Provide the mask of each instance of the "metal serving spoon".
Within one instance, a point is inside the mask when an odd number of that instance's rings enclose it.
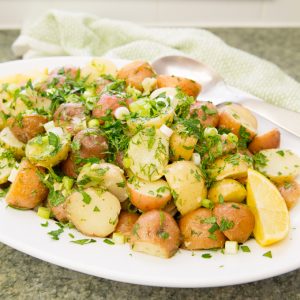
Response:
[[[191,58],[182,56],[164,56],[152,62],[152,66],[158,74],[172,75],[184,77],[192,79],[198,82],[202,85],[202,90],[199,99],[204,100],[211,100],[215,105],[220,106],[228,103],[228,101],[240,104],[257,114],[272,122],[278,126],[295,135],[300,138],[300,113],[295,112],[278,107],[267,103],[253,96],[228,86],[226,84],[221,76],[207,66]]]

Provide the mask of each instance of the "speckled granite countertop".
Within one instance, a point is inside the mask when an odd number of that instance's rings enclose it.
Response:
[[[290,299],[300,299],[300,270],[277,277],[253,283],[219,288],[191,289],[156,288],[115,282],[82,274],[49,264],[19,252],[0,243],[0,299],[123,299],[215,299]],[[229,44],[271,61],[275,63],[295,79],[300,81],[300,28],[295,29],[210,29],[213,33],[217,34]],[[16,59],[10,49],[11,44],[18,35],[18,31],[0,31],[0,61]]]

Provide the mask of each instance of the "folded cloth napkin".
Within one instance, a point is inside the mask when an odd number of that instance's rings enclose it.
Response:
[[[286,74],[273,64],[235,48],[229,46],[216,36],[208,31],[200,29],[156,28],[146,28],[127,22],[99,18],[92,15],[80,13],[69,13],[61,11],[52,10],[43,15],[39,19],[23,28],[21,34],[14,43],[12,47],[15,54],[24,58],[29,58],[45,56],[71,55],[82,56],[102,56],[132,60],[139,59],[152,60],[161,56],[173,54],[190,56],[210,66],[222,76],[227,83],[250,93],[268,102],[300,112],[300,84]]]

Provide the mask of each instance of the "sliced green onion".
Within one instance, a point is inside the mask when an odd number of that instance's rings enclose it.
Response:
[[[67,176],[64,176],[62,180],[62,182],[64,189],[68,191],[68,192],[71,191],[71,190],[73,186],[74,180],[71,178]]]
[[[245,245],[242,245],[240,246],[242,251],[245,252],[251,252],[250,248],[249,247]]]
[[[100,124],[99,120],[97,119],[92,119],[88,121],[88,128],[98,128]]]
[[[37,215],[38,213],[38,216],[45,219],[49,219],[50,217],[51,212],[49,208],[43,207],[39,207],[38,210]]]
[[[125,242],[125,237],[122,233],[118,232],[114,232],[112,238],[113,242],[116,244],[124,244]]]
[[[226,241],[225,244],[225,254],[234,255],[238,253],[238,242],[234,241]]]

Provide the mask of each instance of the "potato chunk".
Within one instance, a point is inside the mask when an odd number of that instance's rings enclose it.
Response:
[[[173,218],[167,213],[163,211],[156,210],[152,210],[141,215],[133,227],[131,234],[130,242],[133,250],[164,258],[168,258],[174,255],[177,251],[180,244],[180,232],[177,224]]]
[[[247,109],[240,105],[236,104],[231,104],[223,106],[220,110],[219,121],[219,127],[224,128],[231,130],[233,134],[239,135],[240,130],[242,125],[249,134],[251,139],[256,135],[257,131],[257,121],[254,115]]]
[[[200,207],[202,199],[206,198],[207,191],[203,177],[201,171],[193,162],[189,161],[178,161],[171,164],[166,168],[166,172],[165,176],[168,183],[171,189],[171,192],[174,199],[175,204],[179,212],[183,215]]]
[[[290,150],[274,149],[270,149],[266,150],[259,151],[260,155],[264,157],[265,163],[263,164],[255,164],[256,169],[268,177],[273,181],[277,183],[292,181],[297,176],[300,174],[300,157],[294,153]]]
[[[149,181],[153,181],[157,180],[163,176],[165,167],[167,166],[169,158],[169,140],[161,131],[151,127],[140,131],[134,136],[130,139],[127,155],[131,162],[130,167],[131,171],[137,176],[142,179]]]
[[[261,135],[255,136],[251,143],[249,144],[248,149],[254,154],[262,150],[268,149],[277,148],[280,146],[280,131],[276,128],[274,129]]]
[[[119,200],[114,195],[109,192],[104,192],[98,189],[92,188],[87,188],[81,192],[77,191],[73,192],[67,199],[67,210],[68,218],[80,232],[89,236],[106,237],[114,231],[118,222],[118,218],[121,208]]]
[[[206,249],[219,248],[223,248],[225,241],[225,237],[222,233],[218,228],[216,224],[216,220],[213,216],[212,211],[206,208],[200,208],[196,210],[191,212],[190,212],[184,216],[180,219],[179,224],[180,230],[183,236],[183,248],[191,250]]]
[[[145,78],[149,78],[157,76],[149,63],[145,61],[138,60],[130,63],[124,66],[118,71],[117,76],[120,79],[126,80],[126,84],[131,86],[141,91],[144,89],[142,84]]]
[[[8,204],[18,208],[31,209],[35,207],[46,199],[48,194],[48,190],[42,182],[40,177],[38,174],[39,172],[43,173],[45,169],[34,166],[27,159],[23,159],[19,167],[18,172],[15,179],[11,185],[9,190],[6,196],[6,201]]]

